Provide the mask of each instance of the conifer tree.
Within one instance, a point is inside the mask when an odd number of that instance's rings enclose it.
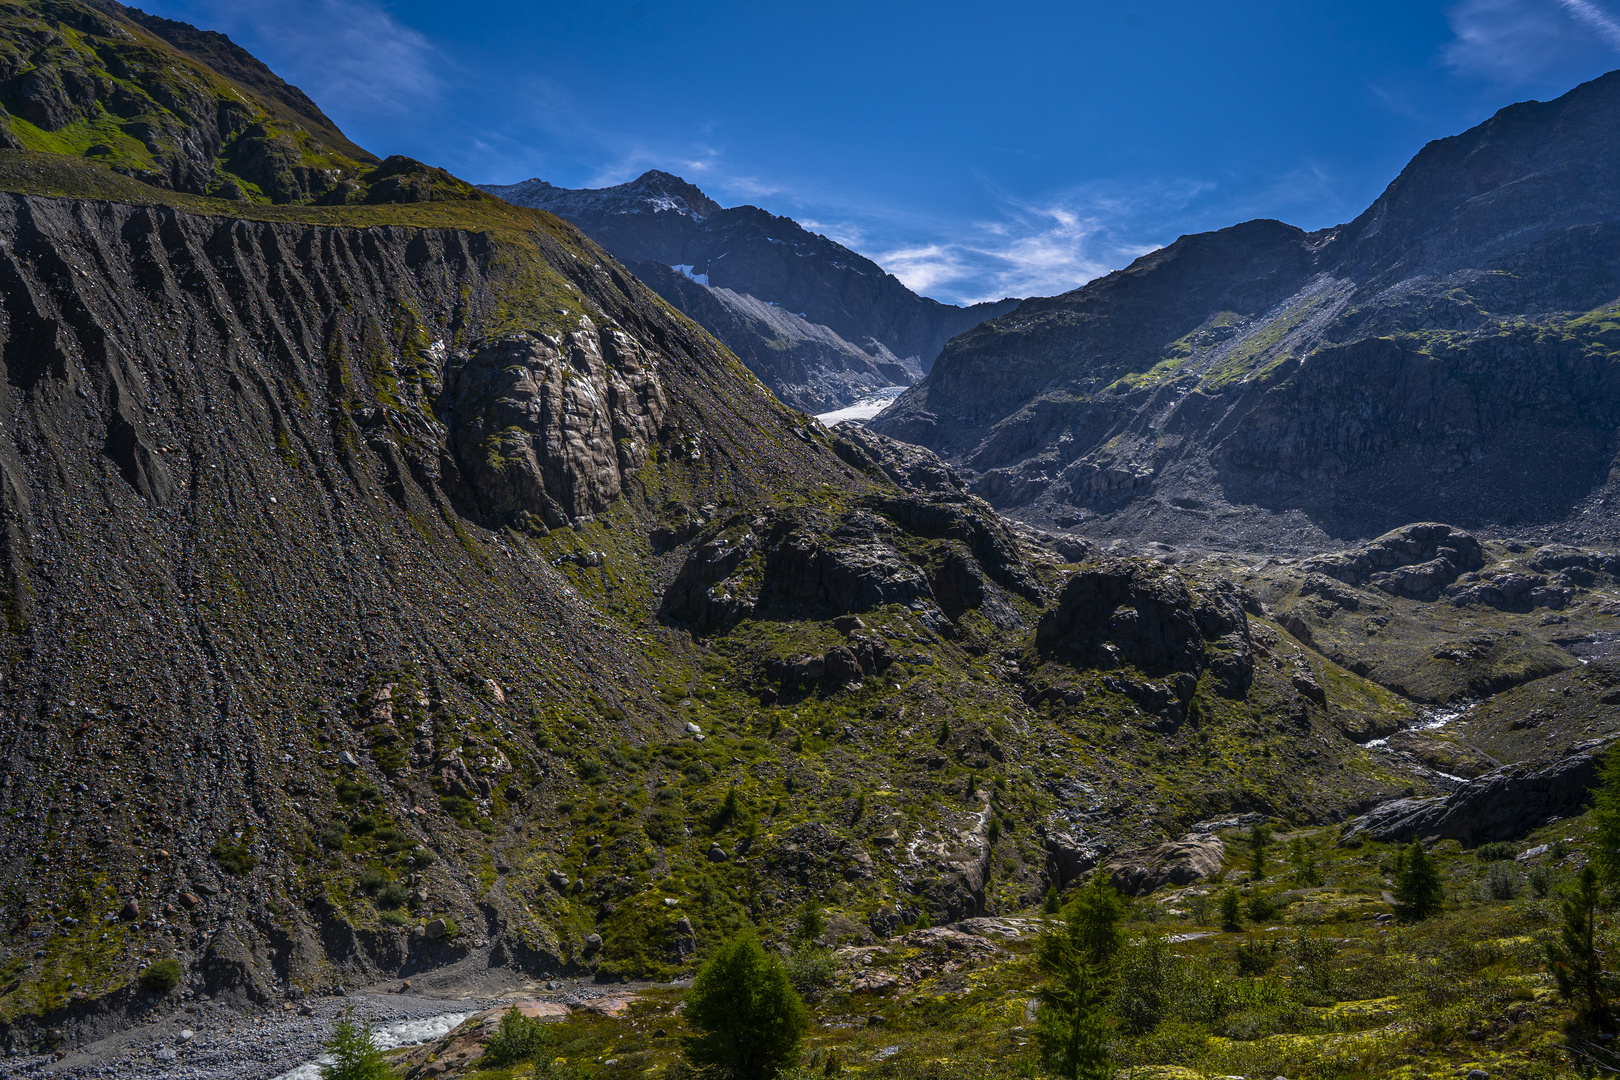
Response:
[[[809,1024],[808,1015],[781,962],[766,953],[752,934],[745,932],[722,944],[700,970],[684,1000],[686,1018],[699,1034],[688,1042],[685,1051],[694,1064],[735,1080],[769,1080],[795,1060],[802,1037]]]
[[[1035,1037],[1048,1071],[1067,1080],[1103,1080],[1111,1075],[1108,1048],[1107,1008],[1114,963],[1124,939],[1118,925],[1125,908],[1117,892],[1099,871],[1061,912],[1059,921],[1045,919],[1035,950],[1037,965],[1047,977],[1038,995]]]
[[[1421,921],[1439,913],[1443,907],[1444,891],[1437,866],[1420,841],[1414,841],[1405,851],[1394,890],[1396,915],[1405,922]]]
[[[1597,1023],[1607,1012],[1607,986],[1612,977],[1603,970],[1603,955],[1596,942],[1597,913],[1601,903],[1601,889],[1598,870],[1589,862],[1583,869],[1572,893],[1563,899],[1563,923],[1558,941],[1547,943],[1546,950],[1549,969],[1562,996],[1576,1005],[1584,1020]]]
[[[1612,891],[1620,891],[1620,742],[1607,752],[1600,774],[1589,819],[1594,827],[1594,839],[1595,847],[1592,862],[1600,883]]]
[[[334,1061],[318,1066],[322,1080],[397,1080],[398,1075],[383,1056],[366,1027],[354,1021],[351,1009],[347,1010],[335,1026],[323,1047]]]
[[[1241,909],[1239,895],[1235,888],[1229,887],[1222,892],[1219,902],[1220,921],[1221,929],[1228,932],[1235,932],[1242,929]]]
[[[1267,870],[1267,856],[1271,838],[1271,830],[1263,825],[1257,824],[1251,827],[1248,840],[1251,876],[1257,883],[1265,878]]]

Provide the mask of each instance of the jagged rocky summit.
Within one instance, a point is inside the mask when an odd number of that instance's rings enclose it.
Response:
[[[1029,520],[1110,535],[1156,534],[1175,543],[1290,548],[1376,535],[1409,521],[1432,520],[1551,538],[1614,537],[1620,526],[1611,470],[1620,411],[1620,184],[1619,71],[1580,86],[1556,101],[1517,103],[1470,131],[1427,145],[1368,210],[1349,224],[1312,233],[1264,219],[1186,237],[1072,293],[1034,300],[951,341],[928,377],[874,421],[877,430],[940,451],[996,506]]]
[[[722,208],[695,186],[667,173],[652,170],[631,182],[602,189],[564,189],[536,179],[510,185],[482,185],[483,189],[518,205],[548,210],[579,226],[668,301],[716,336],[785,402],[813,413],[830,412],[884,387],[910,385],[928,371],[946,341],[977,323],[1012,309],[1016,299],[956,308],[915,294],[872,261],[790,220],[752,206]]]

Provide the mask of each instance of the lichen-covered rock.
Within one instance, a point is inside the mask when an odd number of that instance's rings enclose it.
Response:
[[[1165,885],[1189,885],[1218,873],[1225,857],[1224,843],[1218,837],[1208,833],[1192,833],[1178,840],[1164,843],[1142,852],[1110,859],[1103,864],[1101,872],[1108,874],[1112,884],[1126,895],[1145,896]]]
[[[643,464],[656,440],[666,404],[653,357],[625,332],[612,327],[600,332],[586,319],[583,328],[558,339],[526,334],[503,338],[477,351],[448,380],[447,394],[459,460],[484,513],[492,522],[560,528],[593,517],[621,494],[626,477]]]

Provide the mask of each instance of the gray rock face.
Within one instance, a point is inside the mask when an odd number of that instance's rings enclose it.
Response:
[[[1612,72],[1552,101],[1513,105],[1471,131],[1427,145],[1369,210],[1345,226],[1309,233],[1267,220],[1184,238],[1072,293],[1031,301],[950,341],[932,372],[871,424],[878,432],[932,448],[969,478],[976,493],[1032,522],[1082,528],[1088,536],[1157,534],[1169,542],[1313,547],[1332,537],[1373,537],[1404,521],[1445,520],[1467,527],[1569,524],[1589,537],[1620,535],[1620,511],[1609,497],[1612,432],[1620,423],[1620,377],[1610,362],[1620,331],[1607,311],[1620,270],[1620,74]],[[1415,558],[1380,583],[1403,593],[1432,591],[1451,571]]]
[[[643,464],[656,440],[666,404],[654,361],[633,337],[613,327],[599,332],[587,319],[583,328],[556,340],[527,334],[499,340],[477,351],[447,380],[454,445],[482,509],[491,522],[560,528],[589,518],[620,496],[625,477]]]
[[[1036,647],[1046,654],[1078,666],[1112,668],[1129,665],[1152,674],[1179,673],[1190,678],[1172,680],[1174,695],[1183,701],[1190,697],[1198,675],[1212,666],[1228,692],[1241,696],[1254,669],[1247,617],[1239,593],[1229,586],[1201,584],[1194,590],[1177,571],[1148,560],[1104,558],[1085,565],[1071,577],[1036,627]]]
[[[664,172],[651,171],[628,183],[604,189],[562,189],[535,178],[515,185],[484,185],[482,189],[518,205],[546,209],[577,225],[668,300],[729,346],[782,400],[809,411],[828,411],[884,385],[909,385],[929,369],[946,340],[982,321],[1013,309],[1016,299],[958,308],[916,295],[870,260],[789,220],[751,206],[724,209],[690,183]]]
[[[1522,764],[1506,766],[1477,777],[1449,795],[1415,799],[1399,799],[1381,805],[1345,826],[1341,842],[1358,837],[1385,842],[1444,839],[1456,839],[1466,845],[1514,839],[1549,821],[1582,813],[1602,765],[1603,744],[1596,742],[1583,744],[1566,757],[1549,764]]]
[[[1306,569],[1354,586],[1369,584],[1391,594],[1433,600],[1444,586],[1452,584],[1462,573],[1479,570],[1484,564],[1484,550],[1474,537],[1443,523],[1415,523],[1396,529],[1359,548],[1309,559],[1303,564]],[[1337,600],[1340,595],[1318,585],[1317,590]]]
[[[1166,885],[1188,885],[1216,874],[1221,868],[1225,854],[1224,842],[1212,834],[1190,834],[1182,839],[1161,844],[1144,852],[1108,860],[1103,864],[1102,871],[1108,874],[1113,885],[1126,895],[1145,896]]]

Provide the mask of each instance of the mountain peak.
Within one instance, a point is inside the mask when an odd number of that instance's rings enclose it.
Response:
[[[700,221],[723,208],[702,191],[682,178],[659,170],[649,170],[632,181],[601,188],[566,189],[536,178],[509,185],[485,184],[482,189],[515,204],[543,209],[570,220],[582,217],[651,213],[656,214],[675,213]]]

